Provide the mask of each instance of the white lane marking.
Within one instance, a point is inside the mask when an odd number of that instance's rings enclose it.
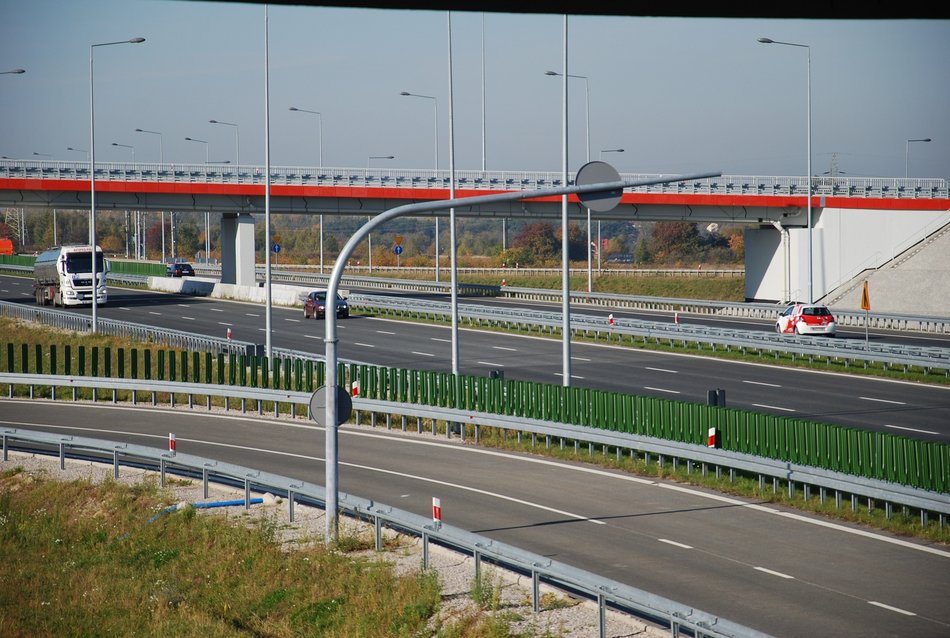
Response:
[[[651,390],[659,392],[663,392],[675,394],[680,394],[680,391],[673,390],[669,389],[653,387],[648,386],[644,386],[644,389]]]
[[[756,566],[755,565],[754,569],[768,574],[780,577],[786,579],[794,579],[794,577],[790,575],[779,572],[762,567]]]
[[[518,349],[516,348],[507,347],[499,346],[492,346],[493,349],[495,349],[507,351],[518,351]]]
[[[298,323],[302,320],[298,319],[290,318],[285,318],[285,321],[295,322],[299,322]]]
[[[210,311],[220,312],[224,312],[224,310],[223,309],[213,308],[209,308]]]
[[[373,348],[376,346],[372,344],[370,344],[358,342],[354,342],[353,345],[358,346]]]
[[[658,541],[665,543],[678,547],[686,549],[693,549],[692,546],[681,543],[663,538],[659,538]]]
[[[477,361],[478,364],[491,366],[504,367],[504,365],[502,364],[490,362],[482,361]]]
[[[437,355],[434,355],[436,354],[413,351],[410,353],[421,356],[433,357]]]
[[[871,397],[859,396],[858,398],[869,401],[885,403],[899,405],[906,405],[905,402],[875,398]]]
[[[120,310],[125,310],[127,311],[131,309],[127,307],[126,307],[119,307]]]
[[[184,304],[178,303],[180,304],[176,304],[177,306],[182,307],[189,307],[189,304]]]
[[[181,319],[190,320],[195,320],[195,318],[193,317],[185,316],[181,316]]]
[[[588,362],[592,361],[592,359],[588,358],[573,356],[572,355],[571,359],[581,361]]]
[[[939,434],[938,432],[914,428],[898,426],[894,425],[886,424],[885,427],[895,429],[920,433],[935,435]]]
[[[245,313],[246,316],[253,317],[260,317],[260,315],[259,314],[251,313]]]
[[[783,387],[779,384],[769,383],[755,381],[743,380],[742,383],[770,387],[777,387],[775,388]]]
[[[149,311],[149,314],[154,315],[161,315],[162,313],[154,311]]]
[[[220,322],[218,322],[218,325],[230,326],[234,325],[232,323]]]
[[[323,336],[315,335],[303,335],[307,338],[316,339],[321,339],[325,338]]]
[[[868,601],[869,604],[905,615],[910,616],[916,616],[916,613],[912,612],[899,608],[875,601]]]
[[[429,339],[433,341],[442,342],[451,343],[451,341],[450,339],[438,338],[433,338],[435,337]]]
[[[776,406],[773,406],[765,404],[751,404],[755,407],[778,410],[788,412],[794,412],[797,410],[788,408]]]
[[[380,334],[393,335],[397,334],[394,332],[380,330],[375,331]]]
[[[661,368],[651,367],[645,367],[645,369],[653,371],[670,373],[675,374],[679,372],[675,370]]]
[[[570,378],[575,379],[584,379],[585,377],[571,374],[573,375],[570,375]],[[562,377],[564,373],[555,373],[554,372],[555,376],[559,376]]]
[[[460,448],[456,445],[431,440],[406,438],[397,440],[402,443],[450,449],[454,451],[461,449],[470,454],[480,454],[546,466],[552,466],[560,469],[632,483],[681,492],[699,498],[728,504],[767,514],[782,516],[800,523],[813,525],[939,556],[950,559],[950,552],[936,547],[911,542],[856,528],[848,527],[832,522],[743,501],[723,495],[698,491],[686,486],[658,482],[654,480],[583,466],[565,465],[559,461],[530,457],[523,457],[491,449],[470,447]],[[163,410],[149,408],[76,403],[69,407],[78,409],[123,410],[152,413]],[[200,418],[224,419],[248,422],[256,427],[260,424],[260,417],[243,417],[238,414],[201,414]],[[391,435],[347,429],[340,430],[340,435],[393,440]],[[102,433],[116,433],[112,430],[41,424],[52,428],[87,431]],[[272,425],[303,430],[321,426],[307,425],[268,420]],[[28,428],[37,423],[0,420],[0,424]],[[163,435],[143,435],[139,433],[117,432],[123,434],[166,440]],[[24,403],[28,401],[14,399],[4,401]],[[281,454],[270,450],[263,450],[272,454]],[[223,445],[210,441],[209,445]]]

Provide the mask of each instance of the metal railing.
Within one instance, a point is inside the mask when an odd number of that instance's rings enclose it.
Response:
[[[271,166],[271,185],[385,187],[420,189],[449,189],[451,176],[448,170],[418,169],[379,169],[360,167]],[[104,162],[96,164],[96,179],[106,181],[245,184],[264,185],[266,167],[251,165],[233,166],[229,165]],[[807,176],[726,175],[717,177],[674,183],[628,188],[626,192],[678,194],[771,196],[775,195],[806,196],[809,181]],[[813,177],[812,194],[847,198],[944,199],[950,197],[947,180],[930,178],[848,177]],[[562,174],[558,172],[455,170],[457,189],[480,191],[486,190],[503,191],[534,190],[562,186]],[[0,178],[22,178],[54,180],[89,179],[89,162],[0,159]],[[628,181],[653,179],[672,175],[624,173],[621,178]],[[572,184],[576,173],[569,173],[568,183]]]

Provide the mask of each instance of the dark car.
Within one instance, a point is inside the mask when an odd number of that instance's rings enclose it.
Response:
[[[194,276],[195,274],[193,267],[187,263],[172,263],[167,265],[166,276],[173,277]]]
[[[304,318],[308,318],[321,319],[325,317],[327,301],[327,290],[315,290],[310,292],[305,300],[304,307]],[[336,316],[339,318],[345,318],[349,317],[349,308],[346,299],[338,293],[336,303]]]

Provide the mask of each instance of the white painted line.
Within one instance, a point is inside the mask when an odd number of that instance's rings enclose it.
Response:
[[[321,339],[321,341],[324,337],[320,335],[303,335],[307,338],[316,339]]]
[[[499,367],[505,367],[503,366],[505,365],[496,363],[483,361],[477,361],[478,364]]]
[[[245,313],[246,316],[253,317],[260,317],[260,315],[259,314],[251,313]]]
[[[434,338],[430,338],[430,340],[439,342],[452,343],[451,339],[438,338],[432,337]]]
[[[211,311],[220,312],[224,312],[223,309],[214,308],[210,308]]]
[[[771,409],[789,412],[796,412],[795,409],[786,408],[777,406],[773,406],[765,404],[751,404],[755,407],[758,407],[767,409]]]
[[[180,318],[187,320],[196,320],[194,319],[196,318],[187,316],[183,316]]]
[[[891,400],[887,400],[876,398],[871,397],[859,396],[860,399],[871,401],[891,404],[900,405],[906,405],[906,403],[904,402]]]
[[[232,323],[220,322],[218,322],[218,325],[230,326],[234,325]]]
[[[916,613],[905,610],[882,603],[875,601],[868,601],[869,604],[877,606],[881,608],[896,612],[904,615],[911,616],[916,616]]]
[[[677,372],[679,371],[668,369],[659,368],[651,367],[645,367],[645,369],[653,371],[670,373],[675,374],[679,373]]]
[[[770,387],[774,387],[776,388],[783,387],[779,384],[761,382],[755,381],[743,380],[742,383]]]
[[[665,543],[678,547],[686,549],[693,549],[693,547],[688,545],[659,537],[658,541]]]
[[[585,377],[571,374],[570,377],[573,379],[584,379]],[[563,376],[563,374],[558,372],[559,373],[554,373],[556,377],[557,376]]]
[[[411,354],[413,354],[421,356],[434,357],[435,355],[431,353],[426,353],[422,352],[412,351]]]
[[[354,342],[353,345],[358,346],[373,348],[376,346],[372,344],[370,344],[362,343],[358,342]]]
[[[178,303],[180,304],[176,304],[180,307],[189,307],[189,304],[184,304]]]
[[[645,386],[644,388],[648,390],[650,390],[675,394],[680,394],[680,392],[678,391],[663,388],[659,388],[655,387]]]
[[[127,311],[131,309],[127,307],[126,307],[119,307],[120,310],[125,310]]]
[[[507,351],[518,351],[518,349],[516,348],[507,347],[499,346],[492,346],[493,349],[495,349]]]
[[[296,322],[298,323],[302,320],[298,319],[290,318],[285,318],[285,321]]]
[[[159,315],[159,317],[162,313],[154,311],[149,311],[149,314],[154,315]]]
[[[380,334],[393,335],[397,334],[394,332],[380,330],[375,331]]]
[[[591,362],[592,360],[593,359],[574,356],[573,355],[570,359],[575,360],[587,362]]]
[[[886,424],[885,427],[895,429],[920,433],[935,435],[939,434],[938,432],[914,428],[898,426],[894,425]]]
[[[765,568],[756,566],[754,569],[768,574],[780,577],[786,579],[794,579],[794,577],[780,572],[775,571]]]

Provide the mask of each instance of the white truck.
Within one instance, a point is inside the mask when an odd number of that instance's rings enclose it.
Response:
[[[70,306],[93,304],[93,248],[89,245],[65,245],[49,249],[39,255],[34,264],[34,292],[37,305]],[[95,268],[97,277],[96,296],[96,305],[104,305],[107,300],[106,274],[108,269],[108,264],[103,255],[101,247],[95,246]]]

